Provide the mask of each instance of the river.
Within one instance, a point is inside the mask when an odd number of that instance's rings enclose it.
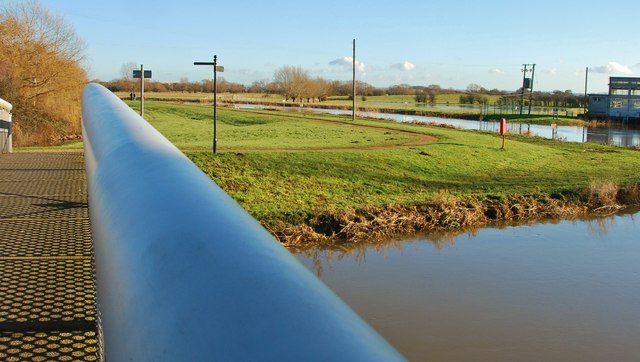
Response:
[[[640,147],[640,128],[636,127],[614,125],[609,127],[555,126],[515,123],[507,122],[508,131],[515,134],[521,134],[525,133],[545,138],[573,142],[588,142],[613,145],[623,147]],[[374,112],[365,112],[359,111],[357,116],[393,120],[399,122],[411,122],[431,124],[444,124],[467,130],[480,130],[494,132],[499,132],[499,122],[489,121],[479,121],[450,118],[445,118]],[[303,108],[295,107],[283,107],[288,111],[298,111],[302,110],[323,113],[347,115],[352,113],[347,110],[326,109],[307,107]],[[243,104],[235,106],[242,108],[260,108],[265,106]]]
[[[595,220],[558,221],[522,226],[489,227],[470,233],[453,236],[434,235],[376,245],[356,245],[348,248],[328,250],[312,249],[295,255],[410,360],[463,361],[640,361],[640,213],[628,213]]]

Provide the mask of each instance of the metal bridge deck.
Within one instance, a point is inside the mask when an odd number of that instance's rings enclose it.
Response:
[[[94,361],[99,359],[96,322],[95,291],[92,242],[88,215],[87,196],[83,154],[79,152],[67,152],[47,153],[17,153],[0,155],[0,361],[22,361],[77,360]]]

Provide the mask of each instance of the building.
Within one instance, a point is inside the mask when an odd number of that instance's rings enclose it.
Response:
[[[588,116],[591,118],[599,118],[629,120],[640,120],[640,78],[622,77],[610,77],[608,94],[589,94],[588,99]]]

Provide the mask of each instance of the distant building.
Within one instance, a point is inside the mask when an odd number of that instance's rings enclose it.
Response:
[[[591,118],[603,118],[629,120],[629,119],[640,120],[640,78],[622,77],[610,77],[608,94],[589,94],[588,99],[588,116]]]

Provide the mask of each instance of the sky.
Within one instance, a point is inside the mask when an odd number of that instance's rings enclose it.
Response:
[[[272,80],[275,71],[285,65],[300,66],[312,75],[331,80],[351,80],[352,41],[356,40],[357,79],[381,88],[403,83],[425,86],[435,84],[444,88],[465,89],[471,83],[487,88],[514,91],[522,85],[522,64],[535,64],[534,91],[568,90],[583,94],[587,78],[589,92],[607,92],[609,76],[640,76],[640,39],[636,26],[640,12],[640,0],[618,0],[614,2],[557,0],[517,1],[429,0],[363,1],[341,0],[299,1],[282,0],[260,1],[239,0],[123,1],[40,0],[40,4],[64,18],[86,42],[86,64],[90,78],[106,81],[122,77],[122,65],[133,61],[152,71],[155,81],[198,81],[212,78],[212,68],[192,65],[194,61],[211,61],[214,53],[225,70],[220,76],[229,81],[248,85],[257,80]],[[0,5],[12,1],[0,0]]]

